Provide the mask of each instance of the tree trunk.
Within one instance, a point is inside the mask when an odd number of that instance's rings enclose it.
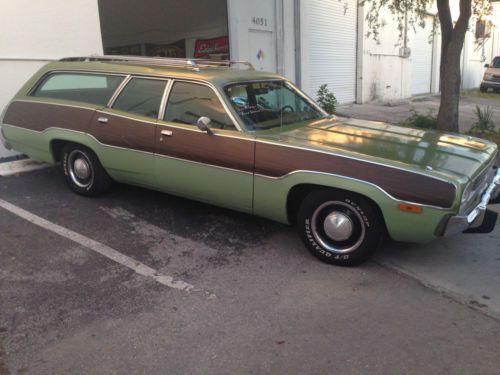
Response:
[[[459,50],[448,48],[441,57],[441,100],[437,119],[438,125],[438,129],[448,131],[455,132],[459,132],[459,99],[461,80],[461,71],[460,67],[461,47]]]
[[[472,11],[472,0],[460,0],[460,15],[454,27],[449,6],[449,0],[437,0],[438,11],[441,27],[442,40],[440,74],[441,101],[438,114],[437,123],[438,129],[448,131],[459,132],[459,107],[461,76],[460,61],[465,37]]]

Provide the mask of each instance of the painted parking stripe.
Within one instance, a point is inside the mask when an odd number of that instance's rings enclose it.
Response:
[[[0,207],[38,226],[50,231],[79,244],[104,256],[128,268],[141,275],[152,278],[159,283],[171,288],[184,291],[194,291],[194,286],[181,280],[176,280],[172,277],[167,275],[159,275],[156,270],[123,254],[108,246],[42,218],[10,203],[0,199]]]

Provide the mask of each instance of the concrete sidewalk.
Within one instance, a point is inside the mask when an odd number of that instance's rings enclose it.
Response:
[[[404,102],[394,103],[389,104],[384,103],[351,104],[338,106],[337,113],[340,116],[387,122],[395,124],[401,123],[411,115],[411,111],[414,110],[425,115],[430,111],[437,115],[440,102],[440,96],[429,96],[427,97],[416,97]],[[461,97],[460,106],[459,125],[461,131],[466,131],[470,129],[473,123],[477,121],[477,117],[474,111],[477,105],[482,109],[489,106],[493,113],[493,120],[500,128],[500,95],[490,94],[486,97],[478,97],[472,92],[466,96]]]

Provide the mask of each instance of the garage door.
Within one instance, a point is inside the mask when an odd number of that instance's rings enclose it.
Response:
[[[411,50],[412,79],[411,86],[411,94],[413,95],[431,93],[432,62],[433,50],[433,44],[429,42],[430,36],[432,32],[433,25],[433,21],[432,17],[427,17],[426,20],[425,30],[418,26],[416,26],[416,33],[412,33],[410,42]]]
[[[357,34],[357,0],[347,0],[343,1],[333,0],[306,0],[301,2],[301,21],[303,36],[302,42],[303,46],[302,57],[306,62],[302,71],[302,83],[309,95],[315,97],[319,86],[326,83],[336,96],[340,103],[354,102],[356,93],[356,56]]]

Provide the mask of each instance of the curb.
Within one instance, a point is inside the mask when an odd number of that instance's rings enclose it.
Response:
[[[16,160],[10,162],[0,163],[0,177],[6,177],[14,175],[33,171],[43,169],[50,167],[50,165],[45,163],[37,162],[31,159],[24,159],[20,160]]]

